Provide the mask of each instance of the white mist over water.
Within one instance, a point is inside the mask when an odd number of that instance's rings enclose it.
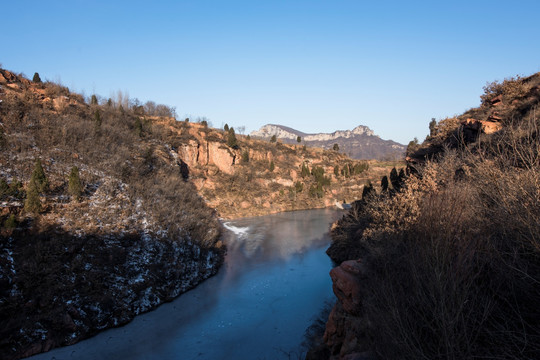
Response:
[[[231,232],[226,232],[224,239],[228,249],[224,265],[217,275],[207,280],[192,290],[148,313],[139,316],[124,327],[107,330],[88,340],[33,357],[32,359],[132,359],[136,360],[151,359],[283,359],[296,358],[304,351],[301,347],[305,331],[311,324],[327,300],[333,299],[331,281],[328,273],[332,265],[325,252],[330,240],[326,234],[331,223],[342,214],[334,210],[324,209],[293,212],[228,221],[223,225]]]

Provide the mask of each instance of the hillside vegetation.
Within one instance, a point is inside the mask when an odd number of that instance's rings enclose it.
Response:
[[[0,359],[19,358],[75,342],[105,328],[126,323],[135,316],[177,296],[216,272],[223,259],[223,251],[219,239],[222,228],[215,214],[198,194],[192,183],[185,181],[163,133],[137,112],[142,110],[117,99],[98,104],[94,97],[87,103],[82,96],[54,83],[33,82],[5,70],[0,70],[0,320]]]
[[[361,258],[359,263],[347,263],[334,273],[335,279],[353,279],[352,293],[335,292],[339,300],[328,322],[325,335],[326,347],[318,352],[334,359],[371,350],[382,359],[540,359],[540,166],[539,112],[540,92],[540,73],[524,78],[519,77],[487,84],[480,107],[469,110],[461,116],[431,124],[431,136],[422,144],[409,146],[409,169],[397,188],[369,195],[355,204],[350,212],[334,225],[332,232],[333,243],[328,252],[335,262]],[[344,284],[334,282],[338,289],[345,289]]]

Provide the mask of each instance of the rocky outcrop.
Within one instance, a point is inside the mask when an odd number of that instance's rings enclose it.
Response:
[[[460,122],[463,127],[462,129],[463,133],[472,132],[476,137],[478,133],[492,134],[502,129],[502,125],[500,121],[500,117],[494,116],[496,115],[492,115],[486,120],[477,120],[472,118],[468,118]]]
[[[344,262],[339,266],[331,270],[330,274],[333,284],[333,291],[337,298],[337,301],[332,310],[327,321],[326,328],[323,339],[326,349],[319,349],[319,354],[311,352],[308,359],[320,359],[323,353],[327,354],[331,360],[342,360],[359,359],[370,360],[375,359],[375,355],[367,349],[366,332],[366,321],[363,316],[362,301],[362,281],[365,277],[366,272],[363,263],[359,260],[350,260]]]
[[[234,174],[234,167],[236,158],[236,154],[229,148],[222,144],[213,142],[208,142],[208,164],[212,164],[216,166],[219,170],[229,175]]]
[[[182,161],[183,161],[190,167],[196,166],[199,162],[200,154],[199,152],[200,146],[198,142],[194,140],[190,140],[186,143],[181,145],[177,150],[178,154]]]

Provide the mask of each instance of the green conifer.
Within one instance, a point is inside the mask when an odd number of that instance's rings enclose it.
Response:
[[[49,183],[44,171],[40,158],[36,158],[35,164],[33,172],[31,176],[31,182],[34,182],[36,186],[37,191],[40,193],[47,191],[49,187]]]
[[[0,199],[1,199],[5,196],[9,195],[10,189],[9,185],[4,178],[0,178]]]
[[[31,179],[26,193],[26,198],[24,208],[25,211],[29,213],[38,214],[41,210],[41,204],[38,189],[38,185],[35,180]]]
[[[135,133],[140,137],[143,137],[143,125],[139,117],[137,117],[135,121],[134,128]]]
[[[381,180],[381,187],[383,192],[384,192],[388,190],[389,184],[388,178],[387,176],[383,176],[383,178]]]
[[[231,127],[228,132],[227,143],[228,146],[234,149],[237,149],[238,147],[238,143],[235,134],[234,128]]]
[[[307,163],[303,163],[302,166],[301,172],[301,176],[304,178],[308,176],[310,176],[310,172],[309,167],[305,164]]]
[[[102,119],[99,111],[97,109],[94,114],[95,124],[96,129],[98,129],[100,128],[102,123]]]
[[[242,162],[244,163],[248,163],[249,161],[249,152],[246,150],[245,149],[242,153]]]
[[[376,192],[371,182],[369,180],[368,184],[365,185],[362,192],[362,200],[365,200],[374,195],[376,195]]]
[[[437,129],[437,122],[435,118],[432,118],[429,124],[429,128],[430,132],[429,136],[432,137],[436,135]]]
[[[4,228],[8,229],[12,229],[16,228],[17,224],[16,219],[14,214],[10,214],[8,218],[5,221],[3,225]]]
[[[78,167],[74,166],[71,170],[70,173],[68,180],[68,192],[71,197],[77,201],[79,200],[82,194],[83,189],[81,181],[79,175],[79,171]]]
[[[35,72],[34,77],[33,75],[33,80],[31,80],[35,83],[39,83],[43,82],[41,80],[38,72]]]
[[[395,167],[391,170],[390,175],[390,181],[394,190],[398,191],[400,189],[401,185],[400,179],[399,178],[398,173]]]

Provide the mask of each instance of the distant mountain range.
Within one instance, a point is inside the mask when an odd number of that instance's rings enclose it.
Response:
[[[268,124],[255,131],[251,132],[250,136],[266,139],[270,139],[274,135],[283,142],[293,144],[297,143],[297,138],[301,137],[303,144],[314,147],[320,147],[326,149],[332,149],[334,144],[338,144],[340,152],[344,153],[355,159],[390,159],[403,158],[406,148],[406,146],[391,140],[384,140],[375,134],[369,127],[360,125],[352,130],[338,130],[332,133],[324,133],[308,134],[282,125]]]

